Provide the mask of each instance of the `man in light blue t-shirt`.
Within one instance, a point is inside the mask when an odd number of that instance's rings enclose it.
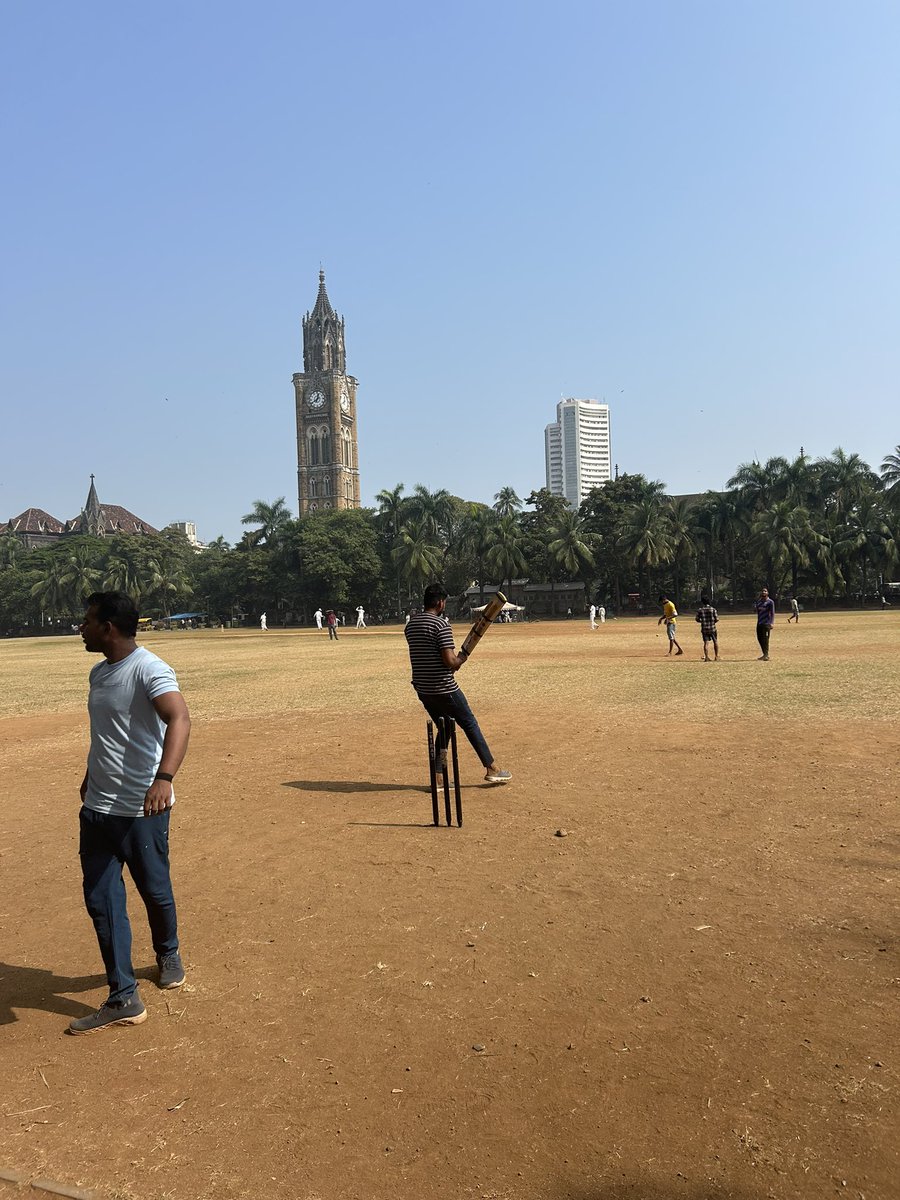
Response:
[[[159,971],[159,987],[172,988],[183,985],[185,974],[179,950],[175,904],[169,869],[168,842],[170,811],[175,799],[172,782],[187,750],[191,719],[172,668],[135,641],[139,612],[130,597],[117,592],[91,594],[80,630],[87,652],[103,654],[105,660],[91,670],[88,704],[91,738],[87,769],[81,787],[80,846],[85,902],[96,931],[111,993],[97,1012],[70,1022],[69,1031],[76,1034],[93,1032],[114,1025],[135,1025],[147,1019],[131,960],[131,930],[127,910],[123,870],[126,865],[146,907]]]

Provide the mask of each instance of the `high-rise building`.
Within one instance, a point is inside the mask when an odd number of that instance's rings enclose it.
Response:
[[[572,508],[576,508],[592,489],[601,486],[611,479],[611,462],[609,406],[594,399],[567,398],[557,404],[557,420],[545,428],[546,486],[552,494],[564,497]]]
[[[303,372],[293,374],[297,428],[298,494],[300,515],[322,509],[360,508],[360,490],[356,414],[357,379],[346,373],[344,322],[333,309],[326,292],[324,271],[320,270],[318,295],[314,307],[303,319]]]

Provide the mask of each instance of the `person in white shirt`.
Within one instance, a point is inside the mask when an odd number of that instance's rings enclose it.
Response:
[[[589,609],[589,615],[590,627],[592,630],[596,629],[596,621],[597,607],[592,603]]]
[[[601,605],[598,609],[598,613],[601,624],[605,623],[606,617],[606,611],[605,606]]]
[[[364,607],[360,605],[356,608],[357,616],[357,621],[356,628],[366,628],[365,619],[364,621],[365,613]]]
[[[263,612],[260,617],[260,627],[262,631],[267,631],[267,616],[266,612]]]
[[[323,626],[323,612],[320,606],[314,614],[314,618],[318,629],[321,630]]]

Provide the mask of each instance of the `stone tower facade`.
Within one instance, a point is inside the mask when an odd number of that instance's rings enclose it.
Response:
[[[299,511],[301,516],[317,510],[360,508],[360,492],[357,431],[357,379],[346,373],[344,322],[333,309],[326,292],[324,271],[320,271],[318,293],[314,307],[303,319],[303,372],[293,374],[296,407]]]

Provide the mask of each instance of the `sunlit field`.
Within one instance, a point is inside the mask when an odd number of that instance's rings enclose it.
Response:
[[[509,787],[487,787],[469,747],[460,743],[464,828],[432,827],[423,712],[412,691],[402,629],[342,630],[337,644],[315,630],[155,632],[139,640],[174,665],[194,719],[191,749],[177,783],[171,857],[189,982],[175,995],[153,987],[148,930],[136,897],[130,901],[147,1023],[76,1040],[62,1031],[106,994],[96,942],[82,903],[77,855],[77,793],[87,748],[87,655],[78,637],[0,641],[0,751],[5,803],[0,814],[0,1060],[0,1166],[126,1200],[253,1197],[538,1200],[738,1200],[896,1197],[900,978],[897,891],[900,873],[896,771],[900,709],[900,612],[778,615],[768,663],[759,662],[752,614],[722,618],[719,663],[703,663],[699,626],[679,621],[684,657],[670,659],[656,618],[612,620],[592,633],[585,619],[493,627],[459,677],[499,762],[515,776]]]
[[[722,617],[719,628],[721,663],[703,664],[699,628],[690,617],[679,620],[678,635],[686,654],[678,663],[667,658],[665,632],[654,618],[611,620],[592,633],[586,620],[496,625],[459,681],[490,703],[514,697],[517,704],[589,706],[599,703],[604,709],[673,708],[675,716],[703,718],[760,715],[801,718],[820,715],[851,720],[896,719],[900,712],[900,613],[832,613],[804,615],[796,627],[780,614],[772,638],[772,662],[759,665],[753,615]],[[335,645],[319,630],[221,630],[151,633],[138,640],[174,665],[195,717],[213,719],[311,712],[356,712],[363,704],[369,713],[390,716],[411,703],[405,642],[399,626],[365,630],[343,629]],[[0,642],[0,717],[82,710],[91,659],[77,636],[48,639],[19,639]],[[459,643],[469,626],[457,626]]]

